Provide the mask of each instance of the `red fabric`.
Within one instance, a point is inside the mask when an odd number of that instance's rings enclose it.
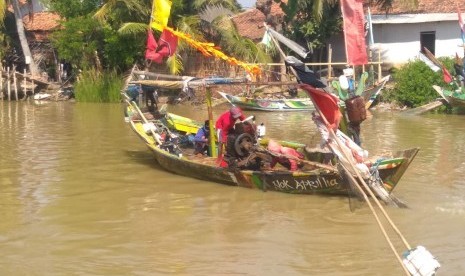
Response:
[[[313,100],[314,103],[325,117],[327,122],[332,129],[335,130],[338,128],[342,115],[339,109],[337,97],[331,94],[315,88],[307,84],[301,84],[300,88],[304,89]]]
[[[303,155],[296,151],[295,149],[286,147],[282,147],[281,149],[281,153],[287,156],[291,156],[299,159],[303,158]],[[298,168],[298,162],[297,160],[292,158],[288,158],[289,160],[290,166],[290,170],[292,171],[296,171]]]
[[[160,37],[158,44],[155,40],[151,31],[149,31],[147,42],[147,48],[145,56],[146,59],[151,60],[157,63],[162,63],[164,57],[172,56],[175,53],[177,46],[178,39],[170,30],[164,29]]]
[[[220,115],[215,124],[215,126],[217,130],[221,130],[221,140],[220,142],[226,143],[228,134],[231,129],[233,129],[235,123],[237,119],[232,118],[230,111],[227,111]],[[238,119],[242,121],[243,120],[245,119],[245,116],[242,114]]]
[[[156,53],[156,49],[158,46],[158,45],[155,39],[151,30],[148,30],[147,43],[145,55],[145,58],[148,60],[154,60],[155,57],[154,56]]]
[[[164,29],[161,35],[158,43],[159,45],[157,52],[164,57],[171,56],[175,53],[177,46],[178,40],[176,36],[170,31],[166,29]]]
[[[364,19],[363,6],[363,0],[341,0],[341,7],[343,18],[343,27],[346,50],[347,62],[350,65],[360,65],[367,64],[368,62],[365,39]]]
[[[278,163],[286,167],[292,171],[294,171],[298,170],[298,160],[296,159],[300,159],[304,157],[301,153],[292,148],[286,147],[281,146],[281,145],[273,140],[270,140],[268,144],[268,150],[274,153],[278,154],[282,154],[284,156],[274,157],[273,156],[270,166],[272,168]]]
[[[442,67],[443,76],[443,80],[447,83],[450,84],[448,83],[452,82],[453,79],[451,75],[445,67]]]

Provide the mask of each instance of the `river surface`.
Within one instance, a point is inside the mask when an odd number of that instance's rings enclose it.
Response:
[[[292,195],[233,187],[178,176],[161,170],[154,161],[149,151],[124,121],[122,106],[117,104],[90,104],[65,102],[37,104],[32,102],[5,102],[0,102],[0,275],[355,275],[405,275],[379,228],[367,204],[362,204],[351,213],[348,198],[340,197]],[[442,263],[438,275],[465,275],[465,116],[427,114],[407,117],[391,112],[376,112],[362,124],[362,138],[365,147],[371,154],[420,146],[420,151],[395,190],[397,196],[408,203],[409,209],[385,208],[389,215],[411,247],[423,245]],[[308,113],[255,113],[258,123],[265,122],[268,136],[312,144],[320,141]],[[206,111],[185,107],[169,107],[170,111],[204,120]],[[389,234],[400,254],[407,248],[390,229]],[[220,106],[213,111],[216,116],[227,107]]]

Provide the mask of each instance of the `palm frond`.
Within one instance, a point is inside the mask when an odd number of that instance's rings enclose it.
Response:
[[[205,21],[211,24],[216,18],[227,15],[233,15],[232,11],[226,8],[221,5],[214,5],[210,6],[210,5],[204,8],[199,14],[200,18]]]
[[[145,33],[147,32],[148,25],[143,23],[127,22],[129,23],[125,23],[118,29],[118,33],[122,35],[135,35]]]
[[[170,73],[174,75],[178,75],[184,70],[182,60],[178,55],[172,55],[174,56],[169,57],[166,62],[167,66],[169,69]]]

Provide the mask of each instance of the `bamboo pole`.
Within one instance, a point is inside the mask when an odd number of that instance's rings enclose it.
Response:
[[[381,58],[381,51],[378,51],[378,82],[380,82],[382,78],[382,73]]]
[[[2,100],[4,96],[3,80],[3,66],[1,66],[0,69],[0,93]]]
[[[346,167],[342,166],[347,173],[346,173],[359,191],[361,192],[363,196],[374,216],[386,240],[390,246],[394,254],[399,262],[405,273],[409,276],[411,275],[403,263],[399,255],[395,249],[393,244],[388,235],[376,212],[366,194],[367,191],[372,198],[394,230],[399,236],[406,247],[410,250],[411,248],[397,228],[387,214],[377,198],[374,194],[361,176],[358,170],[349,157],[347,156],[341,141],[336,135],[334,131],[330,126],[326,118],[314,101],[313,97],[309,96],[315,108],[315,109],[322,119],[330,134],[336,142],[337,146],[340,147],[338,151],[342,153],[343,157],[347,160],[351,168],[355,173],[358,179],[362,184],[366,191],[364,191],[357,180],[353,176],[351,172]],[[280,51],[281,54],[283,54],[282,50],[280,50],[280,47],[276,40],[272,39],[276,46]],[[295,75],[297,77],[295,70],[291,66],[291,70]],[[334,151],[335,150],[331,148]]]
[[[10,75],[10,67],[7,67],[7,89],[8,97],[8,101],[11,101],[11,90]]]
[[[215,135],[214,127],[213,122],[212,100],[212,97],[211,88],[207,87],[206,90],[206,97],[208,113],[209,125],[209,141],[210,153],[211,157],[217,157],[218,154],[216,150]]]
[[[17,82],[16,69],[17,68],[13,67],[13,77],[15,96],[16,101],[18,101],[18,91]]]
[[[24,69],[23,83],[23,87],[24,95],[23,99],[26,99],[27,97],[27,84],[26,73],[26,69]]]
[[[331,44],[329,44],[328,51],[328,62],[327,69],[328,67],[327,71],[328,69],[327,77],[328,81],[331,80],[332,70],[331,62],[332,60],[332,48]]]

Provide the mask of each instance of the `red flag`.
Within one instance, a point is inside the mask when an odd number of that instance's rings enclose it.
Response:
[[[331,94],[315,88],[307,84],[301,84],[299,87],[307,91],[307,94],[312,98],[314,103],[325,117],[330,127],[335,130],[338,128],[342,115],[339,109],[337,97]]]
[[[444,82],[446,82],[448,84],[452,82],[453,80],[452,76],[451,75],[445,67],[442,67],[443,77]]]
[[[158,45],[155,39],[151,30],[150,29],[148,30],[147,43],[146,47],[145,58],[148,60],[153,60],[155,59],[156,49],[158,46]]]
[[[146,59],[151,60],[157,63],[162,63],[164,57],[172,56],[175,52],[177,47],[177,38],[170,30],[164,29],[160,37],[158,44],[155,40],[151,31],[149,31],[147,42],[147,48],[145,56]]]
[[[343,25],[344,35],[346,50],[347,61],[349,65],[360,65],[367,64],[368,62],[365,39],[364,21],[363,4],[363,0],[341,0],[341,7],[343,18]]]
[[[157,52],[164,57],[171,56],[175,53],[177,46],[178,41],[177,36],[176,36],[170,31],[166,29],[164,29],[161,35],[158,43],[159,45],[157,49]]]

